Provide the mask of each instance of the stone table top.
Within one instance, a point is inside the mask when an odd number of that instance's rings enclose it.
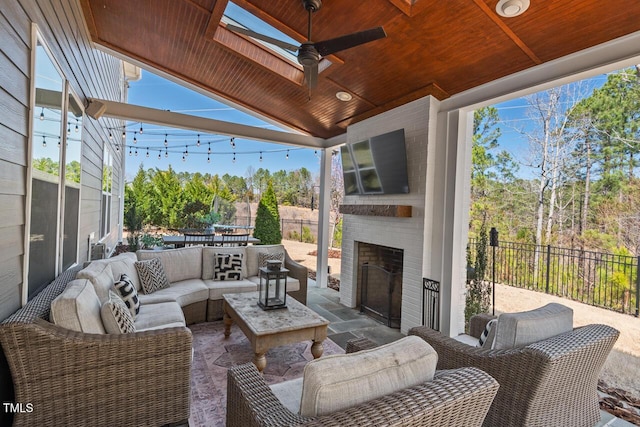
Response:
[[[258,305],[258,292],[246,292],[244,293],[237,293],[223,294],[223,297],[227,304],[241,317],[256,336],[264,335],[324,325],[328,325],[330,322],[293,298],[287,296],[287,307],[283,308],[268,310],[261,309]]]

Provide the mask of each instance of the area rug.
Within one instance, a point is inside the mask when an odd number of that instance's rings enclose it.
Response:
[[[253,353],[249,342],[236,324],[232,326],[230,338],[224,338],[224,322],[218,321],[192,325],[194,352],[191,377],[191,415],[189,421],[190,427],[205,427],[224,426],[226,415],[226,377],[228,368],[240,364],[251,362],[253,358]],[[310,351],[311,341],[272,348],[266,355],[267,365],[263,373],[267,383],[272,384],[300,377],[304,367],[313,357]],[[323,341],[324,355],[345,353],[343,349],[329,339]]]

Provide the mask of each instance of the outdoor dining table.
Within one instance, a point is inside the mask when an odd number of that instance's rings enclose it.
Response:
[[[162,239],[165,246],[172,245],[177,248],[180,247],[184,247],[185,243],[185,235],[163,235]],[[225,245],[229,244],[233,245],[233,234],[229,235],[217,235],[213,236],[213,244],[221,244],[224,242]],[[246,241],[249,244],[259,244],[260,240],[250,235]],[[243,242],[245,239],[243,236]]]

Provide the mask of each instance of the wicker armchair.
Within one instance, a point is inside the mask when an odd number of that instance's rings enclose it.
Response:
[[[466,368],[437,372],[434,380],[328,415],[312,418],[304,417],[286,409],[271,390],[252,363],[234,367],[228,370],[227,391],[227,417],[226,422],[228,427],[279,426],[401,426],[480,426],[495,395],[499,385],[491,376],[475,368]],[[358,350],[358,346],[348,345],[347,352]],[[366,345],[360,348],[370,348]]]
[[[412,328],[408,334],[423,337],[439,354],[437,369],[451,369],[474,366],[488,373],[498,381],[500,388],[484,423],[485,426],[594,426],[600,419],[597,386],[600,371],[619,334],[617,330],[605,325],[593,324],[522,347],[506,350],[490,350],[470,346],[448,337],[424,326]],[[478,336],[489,318],[485,316],[472,321],[471,333]]]

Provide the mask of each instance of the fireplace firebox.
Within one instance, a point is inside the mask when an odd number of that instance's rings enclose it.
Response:
[[[365,314],[393,328],[400,328],[402,297],[403,250],[369,243],[358,242],[358,285],[360,292],[360,312]]]

